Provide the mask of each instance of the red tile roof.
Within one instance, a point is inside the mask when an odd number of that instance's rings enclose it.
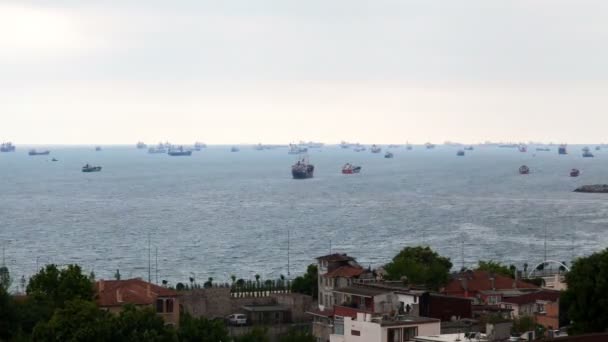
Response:
[[[334,254],[327,255],[315,258],[318,260],[321,260],[330,262],[345,261],[350,261],[355,259],[345,254],[334,253]]]
[[[442,293],[449,294],[460,294],[465,292],[463,285],[463,278],[466,278],[466,289],[469,293],[473,293],[481,291],[493,290],[490,272],[483,271],[467,271],[459,274],[456,278],[452,279],[444,289]],[[495,274],[494,277],[494,289],[498,290],[521,289],[533,289],[538,288],[538,286],[525,282],[501,275]]]
[[[538,300],[545,301],[555,302],[559,299],[560,295],[560,291],[548,290],[540,290],[542,291],[535,292],[514,297],[504,298],[501,302],[516,304],[521,305],[525,304],[534,303]]]
[[[157,297],[174,297],[178,295],[175,291],[153,284],[146,282],[139,278],[124,280],[101,280],[96,282],[95,287],[97,295],[97,302],[100,307],[121,306],[126,304],[143,305],[147,305],[152,304],[156,301]]]
[[[360,267],[356,267],[348,265],[344,265],[337,268],[325,274],[324,276],[330,278],[341,277],[345,278],[349,278],[356,277],[360,275],[365,271],[364,269]]]

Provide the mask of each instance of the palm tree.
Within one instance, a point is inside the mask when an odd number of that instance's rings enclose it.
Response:
[[[233,274],[230,276],[233,284],[233,286],[236,280],[236,275]]]

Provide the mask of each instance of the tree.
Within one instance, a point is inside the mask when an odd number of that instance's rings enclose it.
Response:
[[[112,326],[116,335],[115,340],[140,342],[151,341],[172,341],[176,340],[175,330],[165,325],[164,320],[155,313],[154,310],[149,308],[139,309],[132,305],[125,305],[119,315],[113,318]]]
[[[16,334],[18,325],[18,318],[15,311],[12,299],[7,290],[0,286],[0,341],[6,341],[10,340]]]
[[[249,332],[241,336],[237,337],[234,338],[234,342],[269,342],[270,340],[267,334],[267,328],[255,327]]]
[[[195,318],[187,313],[183,313],[180,317],[180,325],[178,333],[179,340],[184,342],[205,341],[229,341],[229,335],[223,321],[219,320],[209,320],[203,317],[199,318]]]
[[[571,327],[571,333],[577,334],[599,332],[604,332],[608,324],[608,296],[605,295],[608,293],[608,249],[606,249],[586,257],[575,260],[570,271],[566,275],[566,280],[568,287],[561,299],[565,300],[564,306],[568,308],[568,317],[573,323]]]
[[[111,318],[109,313],[99,310],[94,303],[79,299],[65,302],[65,307],[56,310],[51,319],[47,322],[42,321],[37,324],[34,330],[32,338],[36,341],[107,341],[114,340]]]
[[[488,261],[484,261],[480,260],[476,269],[475,270],[485,271],[491,273],[502,275],[509,277],[514,278],[515,274],[515,266],[512,265],[508,267],[504,265],[499,262],[492,261],[492,260]]]
[[[279,338],[279,342],[315,342],[316,338],[311,334],[310,333],[295,329],[290,329],[287,333]]]
[[[318,269],[316,264],[310,264],[307,268],[307,272],[303,275],[295,278],[292,283],[292,292],[306,294],[312,296],[315,300],[318,296]]]
[[[386,264],[384,268],[387,273],[387,278],[391,280],[399,280],[406,276],[408,282],[415,284],[425,285],[433,289],[438,289],[449,281],[449,273],[452,266],[450,259],[439,255],[428,247],[416,246],[418,247],[406,247],[395,256],[390,263]]]
[[[0,288],[1,288],[8,292],[9,289],[12,283],[12,281],[8,267],[4,266],[0,266]]]
[[[93,299],[94,289],[91,280],[85,275],[83,275],[80,266],[76,265],[69,265],[65,268],[60,270],[52,264],[47,266],[31,278],[26,290],[27,294],[32,297],[47,300],[55,307],[62,307],[64,303],[70,300],[79,299],[91,301]]]

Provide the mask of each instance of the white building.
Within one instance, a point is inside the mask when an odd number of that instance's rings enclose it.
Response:
[[[334,321],[335,326],[334,333],[330,335],[330,342],[401,342],[412,341],[415,336],[422,335],[436,335],[440,334],[440,320],[425,317],[403,316],[396,316],[392,317],[358,312],[355,318],[344,316],[342,323],[338,320]]]

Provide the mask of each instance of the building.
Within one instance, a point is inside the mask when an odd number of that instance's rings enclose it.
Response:
[[[320,310],[330,309],[339,302],[334,296],[333,289],[349,286],[353,284],[355,279],[357,279],[364,275],[371,277],[371,271],[365,270],[362,266],[358,264],[354,258],[344,254],[335,253],[317,258],[318,268],[318,298]]]
[[[403,315],[389,316],[358,312],[355,317],[346,316],[341,320],[336,318],[334,332],[330,336],[330,342],[402,342],[411,341],[415,336],[422,335],[436,335],[440,333],[440,321],[436,319]]]
[[[114,313],[119,313],[127,303],[140,308],[152,308],[165,322],[168,325],[178,326],[180,315],[180,304],[178,294],[176,291],[169,289],[144,281],[140,278],[136,278],[125,280],[100,280],[95,283],[97,305],[102,309]]]
[[[534,317],[537,323],[543,326],[549,330],[559,329],[559,304],[560,292],[551,290],[540,290],[535,292],[513,297],[503,298],[500,304],[503,308],[511,310],[511,318],[517,318],[523,316],[527,316]]]
[[[484,303],[487,304],[499,304],[502,293],[507,291],[513,293],[522,294],[529,291],[536,291],[539,287],[533,284],[506,276],[478,270],[473,272],[471,270],[460,273],[449,282],[441,291],[443,294],[476,299],[478,304]]]

